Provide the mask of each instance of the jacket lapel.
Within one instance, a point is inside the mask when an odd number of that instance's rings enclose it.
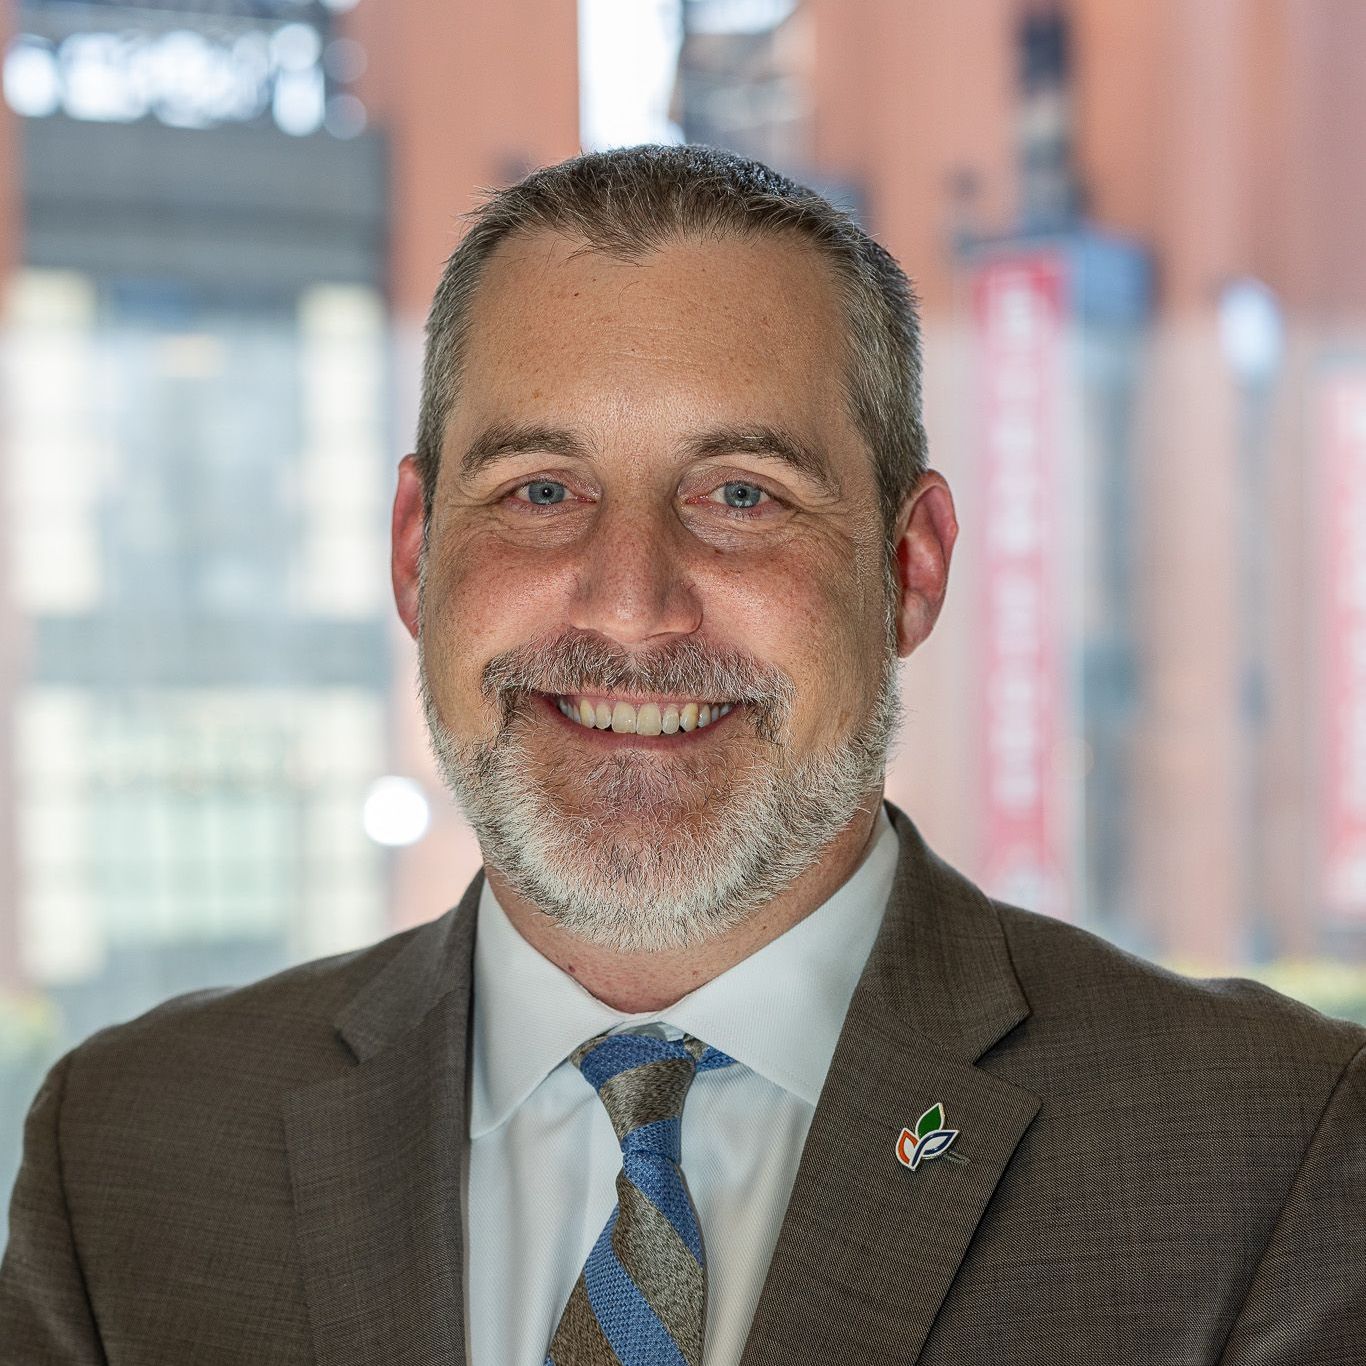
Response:
[[[294,1092],[285,1102],[284,1121],[296,1217],[297,1238],[318,1366],[356,1366],[363,1362],[402,1360],[418,1366],[464,1366],[462,1163],[466,1132],[466,1060],[475,915],[483,877],[479,877],[452,912],[419,930],[348,1006],[338,1021],[338,1036],[356,1061],[343,1075]]]
[[[742,1360],[742,1366],[771,1366],[796,1360],[849,1360],[868,1366],[915,1362],[988,1203],[1040,1100],[973,1064],[1028,1014],[995,912],[983,894],[929,851],[907,817],[889,807],[901,844],[901,861],[882,929],[855,992],[802,1155],[791,1198]],[[946,1126],[960,1131],[948,1154],[910,1171],[895,1159],[896,1138],[936,1101],[944,1106]]]

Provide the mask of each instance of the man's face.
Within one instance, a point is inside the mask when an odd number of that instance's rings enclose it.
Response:
[[[487,861],[533,902],[588,938],[620,948],[693,943],[730,926],[811,864],[877,784],[895,709],[895,645],[889,644],[885,538],[869,454],[846,409],[844,324],[829,268],[805,245],[772,239],[678,242],[634,264],[615,260],[551,234],[503,243],[487,266],[471,315],[464,365],[431,510],[419,629],[426,706],[440,763],[478,831]]]

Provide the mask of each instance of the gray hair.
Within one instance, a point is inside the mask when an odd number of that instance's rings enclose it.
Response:
[[[443,438],[457,394],[472,302],[488,258],[502,240],[546,230],[583,240],[590,249],[634,262],[681,238],[792,236],[809,243],[833,268],[847,323],[849,351],[845,384],[851,415],[870,449],[884,524],[890,529],[903,500],[926,469],[919,325],[913,289],[897,262],[851,218],[814,191],[756,161],[704,146],[644,146],[582,155],[533,172],[511,187],[492,192],[469,216],[470,228],[447,262],[429,313],[416,451],[428,517],[436,485]]]

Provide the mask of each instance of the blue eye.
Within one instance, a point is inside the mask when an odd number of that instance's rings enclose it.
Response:
[[[722,495],[727,506],[738,509],[750,509],[759,505],[761,500],[766,496],[764,491],[755,485],[736,481],[731,481],[722,486]]]
[[[527,502],[537,506],[549,506],[562,502],[567,495],[567,489],[563,484],[549,480],[538,480],[524,486]]]

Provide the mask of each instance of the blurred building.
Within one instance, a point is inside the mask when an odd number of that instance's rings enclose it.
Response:
[[[781,168],[811,165],[812,68],[811,24],[799,5],[788,0],[738,6],[728,0],[688,0],[679,7],[680,46],[671,104],[674,119],[686,141],[725,147]]]
[[[386,187],[381,140],[361,127],[360,103],[327,73],[355,60],[325,7],[271,4],[130,9],[33,1],[21,6],[5,63],[5,95],[20,124],[18,266],[7,291],[5,364],[9,584],[23,666],[12,702],[17,897],[17,975],[54,993],[77,1031],[213,973],[269,971],[306,945],[337,947],[382,927],[383,868],[378,849],[348,838],[347,825],[370,777],[385,764],[388,661],[381,536],[386,443]]]
[[[890,787],[944,854],[998,893],[1081,921],[1146,952],[1196,967],[1366,951],[1366,620],[1366,578],[1366,268],[1357,249],[1366,185],[1356,147],[1366,15],[1352,0],[1270,4],[1011,0],[650,0],[668,64],[658,106],[673,132],[763,156],[851,204],[914,275],[924,305],[931,454],[954,488],[964,529],[942,626],[905,669],[907,720]],[[333,0],[21,0],[8,8],[0,134],[0,267],[6,272],[0,523],[0,700],[15,722],[0,738],[0,980],[61,1002],[67,1038],[187,987],[251,976],[440,913],[477,855],[430,774],[412,690],[413,655],[388,606],[386,520],[394,463],[412,438],[421,323],[440,268],[478,191],[577,149],[581,67],[612,91],[631,57],[587,52],[573,1]],[[386,773],[419,780],[432,804],[427,837],[394,849],[363,833],[360,814]]]

